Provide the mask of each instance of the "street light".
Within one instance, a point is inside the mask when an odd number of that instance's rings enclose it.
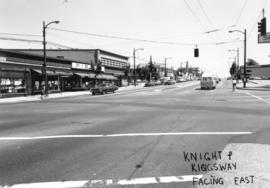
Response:
[[[48,87],[47,72],[46,57],[46,28],[51,24],[56,23],[54,24],[59,24],[60,22],[58,21],[54,21],[50,22],[47,24],[46,25],[44,20],[43,23],[43,50],[44,58],[43,67],[43,71],[42,71],[44,75],[43,74],[43,78],[45,81],[45,95],[48,96]]]
[[[134,72],[133,70],[134,76],[134,85],[136,88],[136,75],[135,62],[136,57],[135,56],[136,51],[143,50],[145,49],[141,48],[135,49],[134,47],[133,51],[134,65]]]
[[[246,80],[247,82],[246,77],[246,47],[247,49],[246,44],[246,30],[245,28],[244,32],[239,30],[232,30],[228,32],[230,33],[235,32],[239,32],[243,34],[244,36],[244,76],[243,83],[243,87],[246,88]]]
[[[237,71],[239,68],[239,48],[236,49],[238,50],[230,49],[229,52],[237,52]]]
[[[167,68],[166,63],[167,59],[172,59],[172,57],[166,57],[165,60],[165,77],[167,77]]]

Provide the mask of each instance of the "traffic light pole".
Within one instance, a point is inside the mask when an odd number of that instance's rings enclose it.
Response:
[[[247,48],[246,43],[246,28],[244,31],[244,74],[243,87],[246,88],[247,77],[246,76],[246,52]]]

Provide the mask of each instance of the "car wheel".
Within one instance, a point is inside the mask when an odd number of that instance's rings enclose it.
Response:
[[[95,92],[92,92],[92,95],[95,95]]]

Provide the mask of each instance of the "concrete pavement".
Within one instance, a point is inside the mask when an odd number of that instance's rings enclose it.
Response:
[[[266,91],[270,91],[270,80],[249,80],[246,84],[246,88],[243,88],[243,84],[241,80],[237,85],[237,89],[248,90],[257,90]]]
[[[13,104],[1,104],[0,109],[0,179],[1,185],[11,185],[24,183],[28,186],[34,186],[79,187],[175,187],[179,188],[194,187],[192,179],[197,176],[206,174],[206,171],[195,171],[183,153],[201,153],[223,151],[226,146],[232,143],[246,143],[269,144],[268,133],[270,119],[269,115],[270,109],[268,104],[247,94],[244,90],[231,91],[231,85],[229,81],[222,81],[215,90],[201,90],[198,83],[184,87],[173,86],[159,87],[133,92],[127,92],[120,95],[103,95],[98,96],[82,95],[70,98],[56,98],[48,100]],[[251,94],[258,96],[268,101],[269,100],[263,91],[247,91]],[[196,164],[205,164],[207,160],[197,160]],[[210,160],[209,163],[214,164],[216,160]],[[255,151],[261,156],[260,151]],[[245,169],[245,165],[240,167]]]

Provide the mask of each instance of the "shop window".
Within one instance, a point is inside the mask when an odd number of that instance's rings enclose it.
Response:
[[[1,94],[18,93],[18,94],[21,93],[25,93],[26,89],[25,80],[21,78],[0,78],[0,88]]]

